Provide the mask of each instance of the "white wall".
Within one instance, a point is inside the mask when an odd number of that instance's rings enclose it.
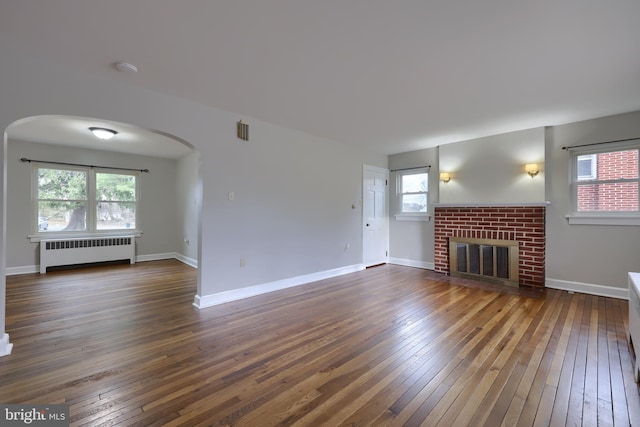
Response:
[[[514,132],[440,146],[439,168],[441,172],[449,172],[452,178],[450,182],[440,185],[440,203],[514,203],[545,202],[544,127],[528,130]],[[526,163],[538,163],[541,169],[540,174],[533,179],[524,171]]]
[[[432,215],[434,203],[476,203],[480,204],[521,203],[540,203],[545,201],[544,128],[537,128],[444,145],[433,148],[389,156],[390,169],[408,168],[426,165],[431,165],[430,178],[430,211]],[[390,221],[390,258],[395,263],[433,268],[434,258],[434,234],[433,221],[421,222],[397,221],[392,217]],[[523,165],[528,163],[538,163],[542,172],[533,179],[527,174]],[[439,171],[448,172],[453,176],[450,182],[444,183],[439,180]],[[395,184],[392,180],[391,191],[395,191]]]
[[[637,112],[547,128],[546,134],[546,151],[547,175],[547,197],[551,203],[547,211],[547,247],[546,264],[547,286],[581,289],[588,292],[610,294],[615,291],[608,291],[599,287],[610,287],[624,290],[625,292],[611,295],[625,295],[628,283],[627,273],[631,271],[640,271],[640,226],[569,225],[565,217],[569,212],[570,203],[569,174],[569,153],[561,147],[640,137],[640,112]]]
[[[398,212],[396,174],[392,172],[390,176],[389,194],[390,204],[390,261],[397,264],[433,269],[434,255],[434,236],[433,217],[427,221],[413,221],[397,220],[393,215]],[[429,177],[429,193],[428,208],[429,214],[433,216],[433,204],[438,202],[438,148],[429,148],[429,149],[413,151],[389,156],[389,166],[390,170],[427,166],[431,166]]]
[[[22,272],[35,271],[39,261],[38,243],[31,243],[26,237],[31,234],[30,214],[31,208],[31,182],[32,164],[20,162],[20,158],[99,165],[137,169],[149,169],[151,173],[140,173],[140,199],[137,207],[138,213],[139,227],[144,234],[136,240],[136,253],[137,257],[178,252],[181,246],[178,230],[178,217],[176,204],[171,202],[176,193],[176,160],[132,155],[94,150],[88,150],[11,140],[7,144],[7,243],[11,250],[6,253],[6,268],[17,269]]]
[[[203,166],[205,189],[205,205],[203,211],[214,215],[216,230],[211,241],[202,240],[203,248],[209,244],[217,262],[225,266],[215,272],[215,278],[224,290],[358,264],[362,261],[361,226],[361,209],[351,209],[353,204],[359,207],[362,196],[362,163],[386,167],[386,156],[364,156],[356,149],[342,147],[332,142],[308,136],[302,133],[255,121],[249,121],[251,138],[248,143],[233,139],[219,147],[217,154],[221,159],[214,168]],[[213,205],[207,198],[206,184],[215,184]],[[230,202],[228,192],[233,192],[236,198]],[[211,224],[203,217],[203,228]],[[247,261],[245,267],[240,267],[240,259]],[[346,244],[350,245],[349,251],[343,250]]]
[[[193,266],[197,266],[199,239],[199,229],[200,213],[202,201],[202,188],[200,178],[200,155],[196,150],[191,153],[177,160],[177,181],[176,204],[178,219],[179,254],[183,257],[182,260]]]
[[[101,118],[135,125],[173,135],[190,143],[202,155],[202,209],[198,295],[203,296],[278,280],[359,264],[362,257],[361,232],[361,209],[351,210],[352,203],[360,207],[363,163],[387,168],[387,156],[348,147],[328,140],[127,84],[127,75],[114,73],[112,79],[100,78],[58,64],[29,57],[6,46],[0,40],[0,130],[20,119],[45,114],[55,114]],[[0,336],[4,330],[5,264],[3,255],[0,267]],[[242,142],[235,137],[235,124],[240,118],[251,125],[251,142]],[[3,148],[1,161],[6,169],[6,153]],[[229,201],[229,191],[235,192],[235,201]],[[246,259],[246,267],[240,268],[240,259]],[[6,233],[3,229],[1,239],[4,245]],[[346,243],[351,245],[350,251],[343,250]],[[1,198],[6,201],[4,186]],[[4,211],[0,220],[5,223]]]
[[[438,182],[439,203],[536,203],[548,201],[546,217],[546,286],[617,297],[626,297],[627,272],[640,270],[640,226],[607,226],[569,225],[565,216],[569,211],[569,158],[565,146],[640,137],[640,111],[559,126],[516,132],[441,146],[439,152],[426,150],[389,156],[390,169],[417,166],[421,164],[439,165],[439,170],[451,172],[452,180],[446,184]],[[391,218],[390,256],[404,263],[408,260],[427,264],[433,262],[433,233],[431,224],[394,222]],[[537,162],[541,167],[541,173],[532,180],[524,171],[524,163]],[[436,167],[432,169],[432,180],[440,174]],[[431,181],[432,198],[435,188]]]

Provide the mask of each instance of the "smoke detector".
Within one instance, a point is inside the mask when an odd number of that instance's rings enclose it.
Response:
[[[122,72],[131,73],[136,73],[138,70],[136,66],[130,63],[122,62],[116,62],[115,64],[115,68],[120,71]]]

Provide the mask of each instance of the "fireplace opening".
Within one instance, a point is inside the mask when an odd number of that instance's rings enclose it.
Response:
[[[512,240],[478,239],[451,237],[449,241],[449,271],[451,276],[480,279],[517,287],[519,286],[519,242]]]

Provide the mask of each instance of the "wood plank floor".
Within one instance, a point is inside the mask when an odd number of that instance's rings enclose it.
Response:
[[[549,426],[640,426],[640,395],[632,377],[632,357],[627,342],[627,301],[549,290],[537,297],[492,291],[487,286],[418,269],[389,265],[201,310],[192,307],[197,272],[176,261],[151,262],[7,277],[7,328],[15,348],[12,355],[0,358],[0,403],[67,403],[70,407],[71,425],[264,426]]]

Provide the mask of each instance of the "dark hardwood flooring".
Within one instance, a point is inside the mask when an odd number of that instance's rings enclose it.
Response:
[[[70,406],[71,425],[170,426],[214,425],[219,426],[386,426],[619,426],[640,425],[640,396],[632,372],[632,356],[627,343],[627,301],[549,290],[541,294],[499,292],[481,283],[447,277],[425,270],[389,265],[201,310],[192,307],[197,272],[179,262],[171,260],[7,277],[7,328],[14,346],[13,354],[0,359],[0,403],[66,403]]]

